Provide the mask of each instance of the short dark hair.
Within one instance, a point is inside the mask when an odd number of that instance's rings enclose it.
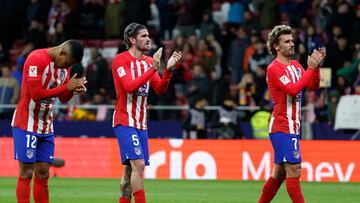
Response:
[[[138,31],[143,29],[147,29],[145,25],[140,24],[136,23],[131,23],[125,28],[124,35],[124,42],[125,44],[127,49],[129,49],[131,46],[131,44],[129,40],[130,37],[136,37],[138,33]]]
[[[69,46],[72,58],[78,63],[80,63],[82,61],[84,50],[82,44],[77,40],[73,40],[74,39],[70,40],[67,40],[66,42]]]

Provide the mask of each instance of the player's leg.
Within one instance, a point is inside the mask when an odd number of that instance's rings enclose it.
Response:
[[[119,199],[119,203],[130,203],[131,201],[132,193],[130,181],[131,179],[131,174],[132,170],[130,165],[125,165],[123,175],[121,179],[120,188],[121,195]]]
[[[48,184],[50,164],[53,161],[54,157],[54,136],[55,135],[52,134],[48,135],[43,135],[39,138],[38,142],[37,153],[37,161],[35,165],[35,173],[33,189],[33,195],[35,202],[36,203],[48,203],[49,201],[49,193]]]
[[[266,203],[271,202],[272,198],[273,199],[285,178],[286,178],[286,174],[284,166],[282,163],[281,142],[280,144],[279,137],[282,136],[276,133],[274,134],[270,134],[270,137],[271,141],[274,151],[274,163],[275,161],[274,167],[274,171],[272,175],[266,182],[263,187],[261,196],[258,202],[261,203]]]
[[[16,194],[17,202],[20,203],[30,203],[30,192],[31,190],[30,185],[33,174],[35,164],[31,163],[24,163],[20,161],[19,162],[19,175],[16,187]]]
[[[304,199],[301,188],[299,179],[301,175],[301,165],[300,163],[294,164],[290,164],[286,163],[285,166],[287,176],[286,181],[286,187],[289,195],[293,202],[294,203],[301,203],[305,202]]]
[[[143,190],[143,184],[142,175],[145,167],[143,151],[140,138],[137,129],[130,127],[119,125],[113,130],[117,136],[120,149],[121,159],[123,165],[130,165],[131,167],[130,173],[127,177],[130,177],[130,182],[131,190],[133,193],[136,203],[143,202],[145,201],[138,200],[140,195],[140,197],[144,196],[140,190],[144,191]],[[125,203],[125,198],[120,198],[120,200],[124,200]],[[126,171],[123,172],[126,173]]]
[[[133,194],[135,199],[135,203],[145,203],[146,201],[146,197],[143,182],[143,176],[144,170],[146,165],[149,165],[149,161],[148,142],[148,132],[145,130],[141,130],[137,129],[139,142],[139,145],[136,145],[135,150],[135,154],[138,155],[138,159],[129,161],[131,162],[132,167],[131,182]]]
[[[288,139],[285,150],[286,149],[284,154],[287,161],[284,165],[286,172],[286,186],[288,193],[290,197],[294,203],[302,203],[304,202],[304,198],[301,190],[300,183],[299,179],[301,175],[301,157],[299,145],[299,136],[297,135],[287,135],[287,141]]]
[[[135,203],[145,203],[146,201],[144,188],[143,181],[143,174],[145,166],[145,164],[144,159],[138,159],[136,160],[130,160],[131,165],[132,169],[131,176],[131,189],[132,189],[135,200]]]
[[[14,159],[18,160],[19,166],[19,176],[17,181],[16,190],[16,197],[18,203],[30,203],[30,190],[31,192],[30,186],[31,180],[33,176],[34,166],[35,168],[36,154],[37,138],[35,135],[17,128],[12,128],[13,137],[14,143]]]

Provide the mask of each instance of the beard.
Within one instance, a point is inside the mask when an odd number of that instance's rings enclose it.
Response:
[[[138,45],[135,47],[142,52],[147,52],[151,50],[151,48],[150,44],[146,45],[142,45],[144,46]]]

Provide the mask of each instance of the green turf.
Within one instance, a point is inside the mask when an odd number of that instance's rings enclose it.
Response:
[[[228,181],[199,181],[177,180],[146,180],[145,184],[147,199],[147,203],[245,203],[252,203],[257,202],[263,183],[264,182]],[[56,178],[50,178],[50,198],[52,203],[117,203],[117,199],[119,194],[119,180],[113,179],[78,179]],[[315,203],[360,203],[360,183],[302,183],[302,187],[306,202]],[[15,192],[16,178],[0,178],[0,203],[15,203]],[[275,203],[282,203],[291,202],[283,184],[278,194],[273,201]]]

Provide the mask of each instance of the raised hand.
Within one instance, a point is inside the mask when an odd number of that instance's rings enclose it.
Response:
[[[325,55],[325,50],[324,48],[320,48],[319,50],[314,49],[313,54],[312,52],[311,56],[308,56],[307,62],[308,66],[312,68],[314,70],[316,70],[319,65],[324,61],[326,54]]]
[[[178,52],[174,51],[170,58],[168,60],[167,64],[167,68],[172,70],[175,65],[182,57],[182,56],[181,52]]]
[[[157,71],[160,67],[160,61],[162,54],[163,47],[162,49],[162,47],[158,49],[153,56],[153,65]]]

